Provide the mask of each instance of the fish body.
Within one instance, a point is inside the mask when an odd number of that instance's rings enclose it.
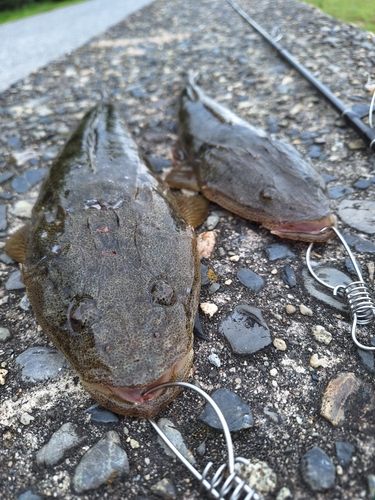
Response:
[[[189,187],[200,190],[208,199],[241,216],[250,220],[259,222],[273,233],[281,237],[310,241],[323,241],[332,236],[330,231],[320,234],[320,229],[334,224],[335,219],[331,212],[328,199],[325,192],[325,183],[318,170],[293,147],[280,140],[271,138],[267,133],[244,120],[206,95],[190,75],[189,83],[180,96],[178,113],[179,125],[179,140],[175,159],[176,167],[169,175],[166,180],[171,187]]]
[[[66,357],[77,372],[84,386],[99,403],[117,413],[134,416],[151,416],[177,395],[178,389],[168,389],[143,396],[143,392],[161,382],[186,379],[191,368],[193,356],[193,330],[200,288],[200,273],[194,231],[183,219],[167,186],[154,176],[140,156],[137,148],[115,108],[111,104],[101,103],[86,115],[51,168],[33,210],[30,228],[25,245],[26,251],[22,272],[28,295],[37,319],[51,340]],[[7,246],[8,253],[12,254],[11,241]]]

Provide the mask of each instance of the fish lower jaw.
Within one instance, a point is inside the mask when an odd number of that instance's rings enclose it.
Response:
[[[189,374],[193,358],[193,349],[180,360],[171,367],[160,377],[152,383],[142,387],[109,386],[96,383],[90,383],[82,380],[82,384],[97,402],[106,408],[116,413],[128,416],[145,417],[150,417],[154,415],[178,395],[180,391],[180,387],[165,388],[157,389],[151,392],[146,393],[159,385],[167,382],[187,380]]]
[[[321,220],[286,224],[280,224],[276,226],[269,227],[265,224],[262,224],[266,227],[271,230],[271,233],[283,238],[291,239],[309,242],[324,242],[330,239],[334,236],[334,232],[328,229],[322,233],[321,230],[325,227],[335,226],[337,222],[336,215],[331,214]]]

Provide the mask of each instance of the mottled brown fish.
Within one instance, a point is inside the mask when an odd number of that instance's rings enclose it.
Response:
[[[323,178],[314,166],[301,155],[295,148],[280,140],[272,138],[262,130],[253,126],[207,96],[195,82],[194,77],[190,74],[189,83],[180,96],[178,116],[179,122],[179,141],[174,153],[174,159],[176,166],[166,178],[167,183],[174,188],[189,188],[201,192],[210,200],[247,219],[258,222],[275,234],[281,237],[306,241],[324,241],[332,237],[332,231],[320,233],[322,227],[334,225],[336,219],[331,212]]]
[[[22,276],[37,319],[45,332],[73,366],[87,391],[102,405],[119,414],[144,417],[152,416],[177,395],[178,389],[165,389],[143,396],[144,392],[161,382],[186,380],[193,361],[193,327],[198,304],[200,285],[200,272],[194,231],[184,220],[167,186],[154,176],[140,156],[137,148],[113,105],[101,103],[86,115],[51,168],[33,210],[31,224],[11,237],[6,246],[7,253],[22,262]]]

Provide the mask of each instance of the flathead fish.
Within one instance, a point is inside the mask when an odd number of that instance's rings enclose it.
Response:
[[[167,186],[154,176],[140,155],[134,142],[115,108],[111,104],[101,103],[86,115],[50,169],[32,213],[31,224],[16,233],[7,241],[6,252],[22,263],[22,276],[36,317],[44,331],[76,370],[84,387],[100,404],[117,413],[132,416],[149,417],[158,411],[176,396],[178,388],[159,390],[146,396],[144,392],[162,382],[186,380],[193,361],[193,329],[198,303],[200,284],[199,262],[194,231],[184,220]]]
[[[174,152],[174,161],[176,166],[166,178],[167,183],[174,188],[188,188],[202,192],[206,198],[247,219],[261,223],[264,227],[280,237],[306,241],[324,241],[332,237],[332,231],[320,232],[323,227],[334,225],[336,218],[332,215],[325,189],[325,183],[319,171],[292,146],[278,139],[271,138],[267,133],[244,120],[207,96],[195,82],[191,73],[189,83],[180,96],[178,113],[179,127],[179,140]]]

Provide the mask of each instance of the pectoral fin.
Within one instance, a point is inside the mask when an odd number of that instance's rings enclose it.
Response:
[[[209,201],[201,195],[193,196],[176,195],[175,199],[182,215],[188,224],[195,228],[201,225],[206,219],[208,215],[209,211]]]
[[[7,254],[16,261],[20,263],[24,263],[26,259],[26,255],[27,251],[28,241],[30,230],[30,224],[26,224],[19,229],[12,235],[8,239],[5,244],[5,248],[4,249]]]

